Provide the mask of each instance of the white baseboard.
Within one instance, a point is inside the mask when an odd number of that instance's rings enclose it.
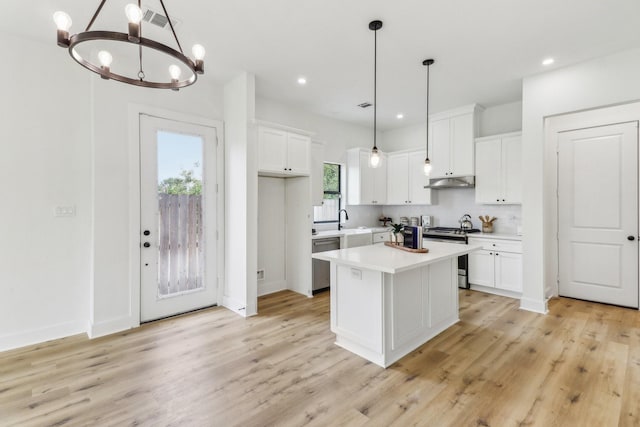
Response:
[[[519,292],[512,291],[495,288],[487,287],[481,285],[477,285],[471,284],[469,289],[478,291],[507,297],[517,299],[521,299],[521,293]]]
[[[48,341],[62,338],[87,332],[84,322],[75,321],[73,322],[67,322],[42,328],[8,335],[0,336],[0,351],[7,351],[35,344],[39,344]]]
[[[522,297],[520,301],[520,309],[524,310],[538,313],[543,314],[548,314],[547,304],[547,300],[536,300]]]
[[[258,284],[258,297],[285,290],[287,289],[287,285],[286,281],[276,281],[264,283],[259,281]]]
[[[246,304],[243,302],[223,295],[222,306],[234,312],[239,315],[244,317],[248,317],[246,309]]]
[[[130,316],[123,317],[95,323],[90,323],[87,334],[92,339],[120,332],[139,326],[139,322],[133,322]]]

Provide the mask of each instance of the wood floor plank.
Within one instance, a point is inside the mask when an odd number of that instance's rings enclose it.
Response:
[[[563,298],[552,299],[546,316],[520,310],[517,300],[466,290],[460,290],[460,321],[385,370],[335,345],[335,336],[329,331],[329,292],[311,299],[286,291],[259,298],[259,316],[244,319],[219,306],[145,325],[136,329],[91,341],[79,335],[0,354],[0,426],[124,426],[412,426],[640,426],[640,311]]]

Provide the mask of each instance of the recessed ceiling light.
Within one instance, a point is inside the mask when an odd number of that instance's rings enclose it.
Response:
[[[548,66],[554,63],[554,59],[552,58],[547,58],[543,60],[542,63],[543,66]]]
[[[300,85],[306,85],[307,81],[308,80],[304,77],[300,77],[297,79],[297,83]]]
[[[397,119],[403,119],[404,117],[405,116],[401,113],[398,113],[396,116]]]

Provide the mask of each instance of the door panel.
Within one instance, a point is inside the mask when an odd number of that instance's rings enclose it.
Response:
[[[514,204],[518,204],[522,203],[522,147],[521,136],[516,136],[502,139],[502,154],[503,192],[506,203]]]
[[[141,177],[141,282],[141,321],[148,321],[185,312],[215,304],[217,291],[216,252],[217,203],[216,196],[216,129],[212,128],[141,115],[140,119]]]
[[[487,140],[476,143],[476,184],[475,195],[477,203],[488,203],[493,204],[498,203],[502,197],[501,186],[502,179],[501,176],[501,139],[494,139],[492,140]]]
[[[638,142],[637,123],[633,122],[572,131],[559,134],[558,162],[559,258],[559,295],[638,308]],[[626,236],[632,236],[634,241],[628,240]]]
[[[407,203],[409,199],[408,190],[409,186],[407,169],[408,155],[404,152],[403,154],[388,155],[387,204],[392,205],[403,205]]]

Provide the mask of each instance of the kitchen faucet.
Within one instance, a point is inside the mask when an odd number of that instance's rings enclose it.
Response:
[[[341,230],[342,227],[340,221],[340,216],[343,211],[344,211],[345,215],[345,221],[348,221],[349,219],[348,214],[346,210],[347,209],[340,209],[338,213],[338,230]]]

